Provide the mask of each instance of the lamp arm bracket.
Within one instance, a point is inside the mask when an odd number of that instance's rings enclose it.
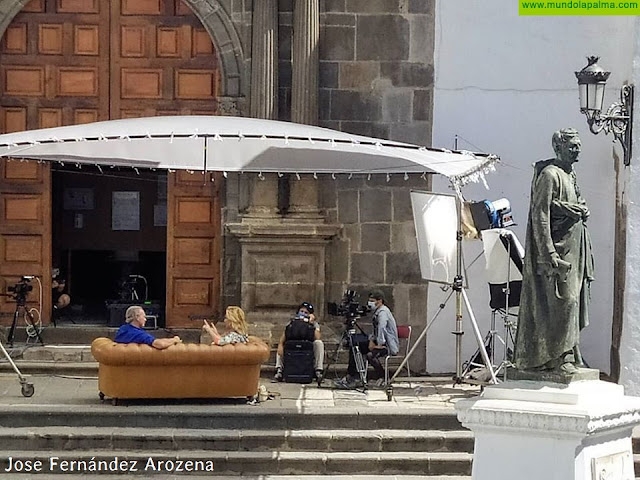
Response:
[[[620,98],[620,102],[615,102],[609,106],[606,113],[602,115],[598,111],[591,115],[587,113],[587,121],[590,130],[593,134],[597,134],[603,131],[607,134],[612,133],[615,139],[619,141],[623,149],[624,159],[624,166],[630,165],[632,134],[631,136],[633,117],[633,106],[634,86],[630,84],[626,84],[621,88]]]

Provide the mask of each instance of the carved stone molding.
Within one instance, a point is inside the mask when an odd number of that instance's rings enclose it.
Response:
[[[531,432],[538,431],[547,434],[554,432],[566,434],[575,433],[580,435],[622,428],[629,428],[640,423],[640,405],[611,413],[584,412],[580,413],[533,411],[525,411],[532,406],[526,402],[515,402],[511,405],[475,405],[471,408],[458,411],[458,418],[464,426],[473,429],[479,427],[486,429],[500,428],[514,431],[519,430]],[[514,409],[510,411],[505,408]]]
[[[512,381],[501,385],[488,387],[482,396],[460,401],[456,406],[459,420],[466,426],[473,428],[537,431],[546,434],[557,432],[565,435],[571,433],[583,436],[602,431],[630,428],[640,422],[640,398],[624,396],[621,386],[598,381],[586,381],[564,387],[549,387],[549,383],[541,383],[535,388],[531,387],[538,382],[526,382]]]

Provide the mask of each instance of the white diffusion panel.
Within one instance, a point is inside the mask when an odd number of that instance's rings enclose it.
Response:
[[[456,235],[458,227],[458,216],[455,196],[418,191],[411,191],[411,199],[418,246],[421,274],[423,279],[434,282],[452,284],[456,273]]]

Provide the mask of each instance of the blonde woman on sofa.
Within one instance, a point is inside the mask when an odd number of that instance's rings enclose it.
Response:
[[[248,343],[248,327],[245,318],[245,314],[241,308],[236,306],[227,307],[223,321],[228,332],[221,336],[215,325],[204,320],[203,329],[213,338],[212,345],[222,345],[238,343]]]

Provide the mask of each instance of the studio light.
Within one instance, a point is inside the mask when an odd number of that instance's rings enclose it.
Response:
[[[493,201],[486,200],[478,202],[471,202],[469,205],[473,219],[474,225],[478,232],[489,229],[502,228],[509,227],[515,225],[512,214],[511,206],[509,200],[505,198],[503,198]]]
[[[632,145],[632,130],[634,85],[626,84],[621,87],[620,102],[616,102],[610,105],[605,114],[602,114],[605,88],[606,82],[611,72],[607,72],[597,64],[599,57],[595,56],[588,56],[588,65],[575,74],[578,81],[580,105],[580,112],[586,115],[588,125],[592,133],[596,134],[604,130],[605,134],[612,132],[615,139],[619,141],[623,149],[623,159],[625,167],[630,164]]]

